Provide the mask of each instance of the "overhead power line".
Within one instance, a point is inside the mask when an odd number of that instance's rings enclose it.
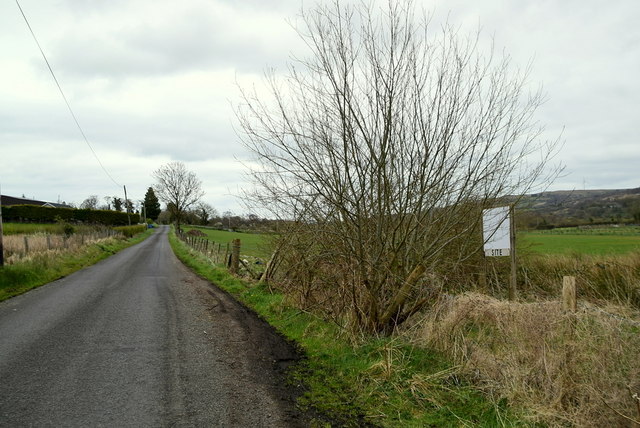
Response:
[[[104,172],[115,185],[119,187],[122,187],[111,175],[106,169],[90,143],[77,118],[50,64],[23,10],[18,0],[15,0],[18,7],[31,34],[45,62],[62,97],[75,123],[85,142],[93,154],[98,163]]]

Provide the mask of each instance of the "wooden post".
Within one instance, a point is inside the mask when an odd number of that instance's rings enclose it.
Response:
[[[125,208],[127,215],[128,221],[128,225],[131,226],[131,222],[129,210],[128,201],[127,195],[126,186],[123,186],[124,190],[125,199],[124,204],[125,202]]]
[[[577,309],[577,297],[576,282],[576,278],[572,276],[563,276],[563,286],[562,293],[563,305],[563,309],[571,312],[575,313]]]
[[[3,237],[3,229],[2,214],[2,210],[1,205],[2,207],[1,196],[1,185],[0,187],[0,267],[4,267],[4,258]]]
[[[515,300],[517,295],[517,275],[516,252],[516,241],[515,218],[515,209],[514,205],[511,205],[509,214],[510,228],[510,250],[511,268],[510,281],[509,296],[509,300]]]
[[[29,252],[29,247],[28,238],[25,234],[24,239],[24,244],[25,254],[26,256]]]
[[[47,249],[50,250],[52,249],[51,242],[51,236],[52,235],[48,234],[46,236],[47,245]]]
[[[234,239],[232,243],[231,261],[230,266],[230,271],[233,275],[237,273],[239,268],[240,248],[240,239]]]

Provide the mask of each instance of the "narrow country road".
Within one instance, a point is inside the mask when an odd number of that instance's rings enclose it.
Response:
[[[266,325],[215,287],[191,273],[173,255],[167,239],[168,227],[163,227],[146,240],[86,269],[0,304],[0,426],[103,427],[197,426],[220,427],[271,427],[306,426],[306,420],[294,407],[292,387],[285,384],[283,368],[297,357],[295,351]]]

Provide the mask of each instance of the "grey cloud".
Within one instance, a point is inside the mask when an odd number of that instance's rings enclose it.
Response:
[[[142,21],[121,28],[114,25],[106,33],[77,35],[58,40],[53,49],[58,68],[66,74],[116,78],[136,76],[149,76],[201,69],[233,67],[240,71],[259,72],[269,63],[278,62],[284,57],[282,47],[270,42],[269,29],[253,29],[253,34],[243,29],[240,22],[227,22],[223,17],[216,15],[215,8],[199,11],[188,11],[176,16],[171,23]],[[262,38],[256,36],[256,31],[266,31]],[[287,26],[283,17],[281,26]]]

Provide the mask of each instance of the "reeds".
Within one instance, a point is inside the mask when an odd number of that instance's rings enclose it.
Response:
[[[67,250],[73,250],[81,247],[84,245],[98,241],[102,239],[120,234],[108,229],[96,231],[86,234],[61,235],[40,233],[25,235],[27,234],[5,236],[3,240],[5,256],[5,262],[8,264],[16,263],[25,258],[33,255],[52,251]]]
[[[462,374],[490,394],[504,398],[513,405],[527,410],[531,420],[557,426],[633,426],[640,421],[637,404],[631,396],[640,392],[640,317],[636,311],[630,318],[615,315],[583,303],[576,314],[564,312],[560,302],[552,301],[521,303],[502,301],[476,292],[446,297],[431,308],[419,325],[419,334],[414,330],[411,336],[419,346],[433,347],[443,352],[460,365]]]
[[[522,259],[519,278],[523,291],[530,295],[540,295],[555,296],[559,295],[562,277],[566,275],[575,276],[578,284],[579,298],[601,303],[609,302],[614,304],[630,306],[640,309],[640,251],[623,255],[552,255],[530,256]]]

